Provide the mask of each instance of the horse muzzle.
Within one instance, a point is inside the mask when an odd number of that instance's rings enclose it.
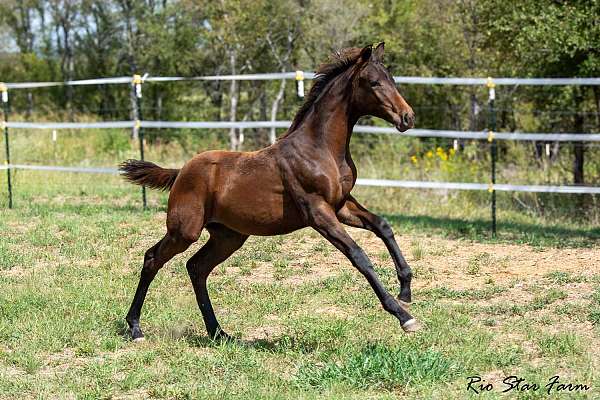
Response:
[[[404,132],[409,129],[414,127],[415,120],[415,116],[414,112],[410,111],[412,112],[404,112],[401,116],[397,116],[395,119],[395,126],[398,131],[403,132]]]

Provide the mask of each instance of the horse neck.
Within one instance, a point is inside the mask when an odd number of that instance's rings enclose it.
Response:
[[[349,144],[353,128],[357,121],[360,115],[354,111],[351,100],[352,99],[351,82],[346,79],[342,78],[334,81],[315,103],[311,111],[301,126],[304,125],[308,134],[312,140],[318,143],[319,147],[330,151],[339,162],[350,157],[349,150]]]

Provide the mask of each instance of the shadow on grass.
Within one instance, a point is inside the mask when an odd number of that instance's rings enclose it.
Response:
[[[280,338],[264,339],[257,339],[245,340],[235,336],[232,336],[230,340],[224,339],[213,339],[208,336],[195,333],[191,333],[183,336],[186,342],[193,347],[218,347],[224,344],[232,344],[243,347],[250,347],[271,352],[275,352],[289,347],[289,337],[285,336]]]
[[[272,353],[279,353],[283,354],[292,350],[307,354],[313,353],[319,350],[323,350],[323,344],[317,340],[313,341],[308,341],[288,335],[283,335],[278,337],[268,338],[243,339],[236,336],[231,336],[231,339],[211,339],[208,335],[189,332],[181,337],[192,347],[218,347],[224,345],[233,345],[241,347],[252,348],[256,350]]]
[[[433,232],[453,238],[464,238],[477,241],[491,241],[529,244],[535,246],[570,247],[589,247],[600,243],[600,228],[584,229],[571,228],[562,226],[556,226],[528,224],[506,221],[499,222],[497,228],[497,237],[492,239],[490,221],[480,219],[472,220],[438,217],[392,214],[383,215],[389,222],[398,227],[400,232],[408,230],[415,231]]]

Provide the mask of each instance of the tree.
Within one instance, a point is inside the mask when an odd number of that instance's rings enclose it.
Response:
[[[587,77],[600,76],[600,25],[594,17],[600,15],[600,2],[583,0],[564,2],[544,0],[509,2],[497,0],[486,0],[480,4],[485,13],[485,25],[487,32],[487,48],[501,52],[505,55],[504,59],[511,57],[512,61],[499,66],[500,71],[509,69],[528,76],[555,77]],[[561,90],[570,96],[573,109],[577,110],[572,119],[564,118],[562,122],[563,127],[579,132],[584,132],[582,109],[587,88],[578,88],[554,89],[555,96]],[[584,184],[584,158],[585,148],[582,143],[573,143],[573,180],[575,184]],[[553,103],[544,95],[533,99],[539,107]]]

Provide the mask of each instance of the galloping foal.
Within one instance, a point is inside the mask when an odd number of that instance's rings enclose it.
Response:
[[[373,50],[371,46],[347,49],[335,54],[331,63],[321,65],[305,102],[295,117],[290,128],[275,144],[256,152],[208,151],[196,155],[180,169],[164,169],[150,162],[127,160],[119,167],[125,177],[133,183],[170,191],[166,223],[167,234],[146,252],[140,280],[131,306],[126,318],[134,340],[144,338],[139,323],[140,313],[148,288],[158,271],[166,262],[198,240],[203,227],[209,231],[210,239],[187,263],[187,268],[208,333],[213,338],[229,338],[216,319],[207,290],[207,278],[213,269],[239,249],[250,235],[280,235],[311,226],[342,252],[369,282],[385,310],[397,318],[406,332],[419,329],[417,321],[408,313],[406,304],[411,302],[411,270],[401,253],[390,227],[382,218],[368,211],[350,193],[357,178],[357,170],[351,157],[349,145],[353,127],[361,116],[372,115],[391,122],[401,133],[414,126],[414,112],[398,92],[392,77],[382,63],[384,46],[382,42]],[[383,240],[393,259],[400,284],[398,302],[381,284],[367,255],[348,234],[342,224],[370,230]]]

